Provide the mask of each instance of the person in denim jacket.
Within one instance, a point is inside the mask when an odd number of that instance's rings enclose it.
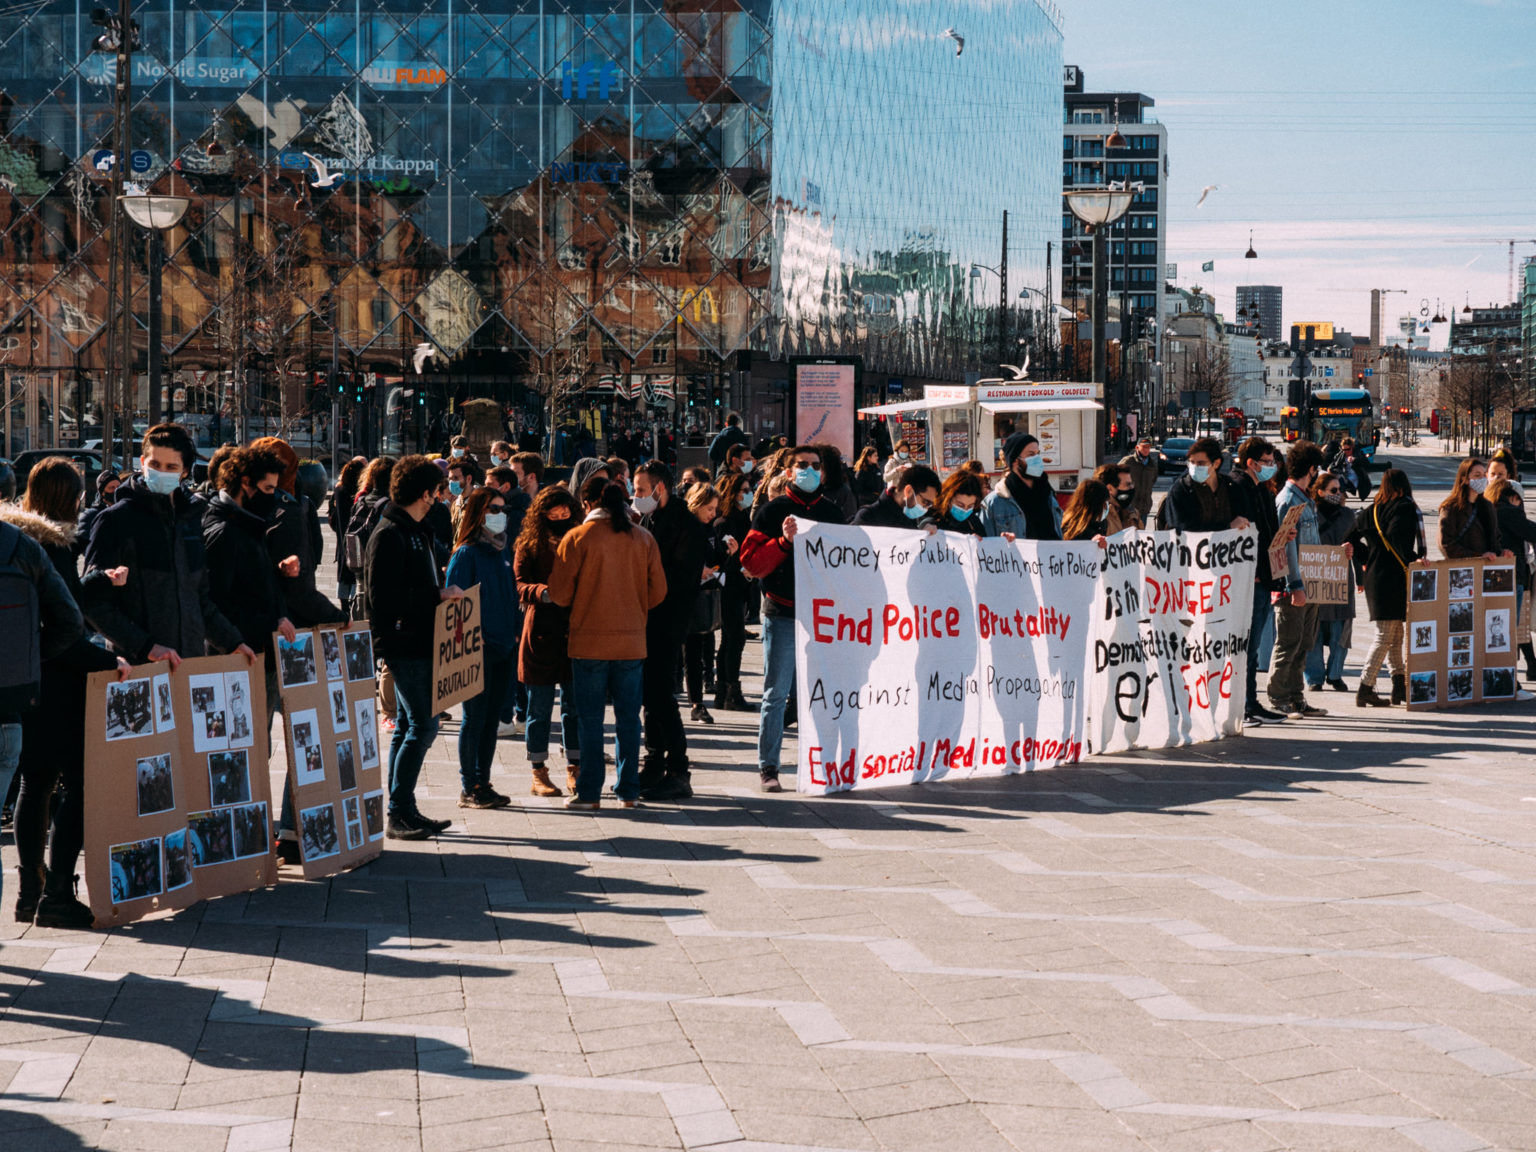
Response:
[[[1003,454],[1007,472],[981,502],[980,519],[985,536],[1025,539],[1061,540],[1063,511],[1045,471],[1038,440],[1028,433],[1016,432],[1004,442]]]
[[[1323,716],[1326,712],[1307,703],[1304,694],[1305,659],[1315,643],[1318,627],[1318,606],[1307,601],[1299,563],[1299,547],[1321,544],[1317,511],[1308,491],[1323,465],[1321,452],[1313,442],[1303,440],[1293,444],[1286,456],[1287,483],[1276,498],[1277,517],[1282,526],[1292,507],[1302,509],[1294,537],[1285,546],[1288,573],[1284,576],[1284,591],[1278,594],[1275,628],[1276,638],[1267,694],[1274,708],[1293,719]]]

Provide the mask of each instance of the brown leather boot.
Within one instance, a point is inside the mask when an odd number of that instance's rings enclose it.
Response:
[[[567,790],[571,796],[577,796],[577,790],[578,766],[574,765],[568,765],[566,772]]]
[[[544,797],[559,797],[563,795],[560,789],[550,780],[548,767],[542,764],[532,765],[531,774],[531,784],[530,793],[535,796]]]

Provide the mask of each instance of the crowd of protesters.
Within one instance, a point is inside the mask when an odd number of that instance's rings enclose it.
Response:
[[[1230,452],[1214,438],[1194,441],[1184,470],[1154,509],[1159,457],[1148,440],[1063,495],[1052,485],[1037,438],[1019,431],[1001,444],[999,476],[972,460],[944,476],[878,435],[850,467],[835,446],[750,438],[732,415],[702,463],[681,473],[641,450],[552,469],[541,456],[495,440],[483,462],[461,436],[442,455],[348,460],[329,489],[325,470],[276,437],[218,449],[200,488],[190,483],[196,448],[185,428],[163,423],[146,431],[135,471],[102,474],[87,507],[81,473],[61,456],[32,469],[21,502],[0,501],[0,593],[0,625],[0,644],[20,638],[0,680],[0,790],[18,777],[13,817],[19,864],[16,918],[52,927],[89,927],[92,917],[75,892],[83,832],[85,682],[90,673],[218,652],[265,660],[268,739],[279,702],[272,638],[316,626],[367,619],[373,632],[387,761],[387,836],[426,839],[450,825],[418,808],[418,776],[445,716],[433,713],[432,641],[437,606],[479,588],[486,650],[483,691],[464,704],[457,732],[461,808],[496,809],[512,803],[490,780],[499,740],[522,739],[532,793],[584,812],[601,807],[609,775],[603,725],[610,705],[615,719],[610,796],[621,808],[692,797],[689,724],[714,725],[716,711],[756,713],[758,786],[777,793],[784,732],[795,723],[795,536],[811,524],[838,524],[1048,541],[1098,541],[1130,529],[1255,530],[1259,538],[1244,715],[1254,725],[1323,716],[1306,691],[1342,690],[1359,589],[1377,632],[1354,697],[1363,707],[1406,703],[1407,570],[1429,552],[1407,475],[1389,467],[1372,486],[1367,460],[1348,440],[1328,453],[1303,440],[1283,450],[1256,436]],[[1536,529],[1527,519],[1513,459],[1464,460],[1439,515],[1439,550],[1447,557],[1514,558],[1523,638]],[[1296,549],[1320,543],[1343,547],[1356,570],[1347,604],[1309,603]],[[742,655],[760,626],[763,674],[759,701],[743,690]],[[275,835],[280,856],[299,858],[291,794],[285,794]],[[319,591],[318,570],[334,562],[338,603]],[[1383,662],[1392,678],[1389,698],[1375,691]],[[1536,653],[1522,644],[1528,677],[1536,679]],[[557,739],[565,774],[552,776]],[[333,535],[328,557],[320,509]]]

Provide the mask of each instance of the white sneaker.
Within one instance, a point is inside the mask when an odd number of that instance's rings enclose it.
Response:
[[[499,738],[514,738],[523,735],[524,725],[522,722],[514,721],[507,723],[502,723],[498,724],[497,734]]]

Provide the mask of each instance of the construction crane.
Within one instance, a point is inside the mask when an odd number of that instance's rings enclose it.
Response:
[[[1536,244],[1536,239],[1500,238],[1468,238],[1443,241],[1450,244],[1496,244],[1508,246],[1508,294],[1506,299],[1511,302],[1515,302],[1515,247],[1521,244]]]

